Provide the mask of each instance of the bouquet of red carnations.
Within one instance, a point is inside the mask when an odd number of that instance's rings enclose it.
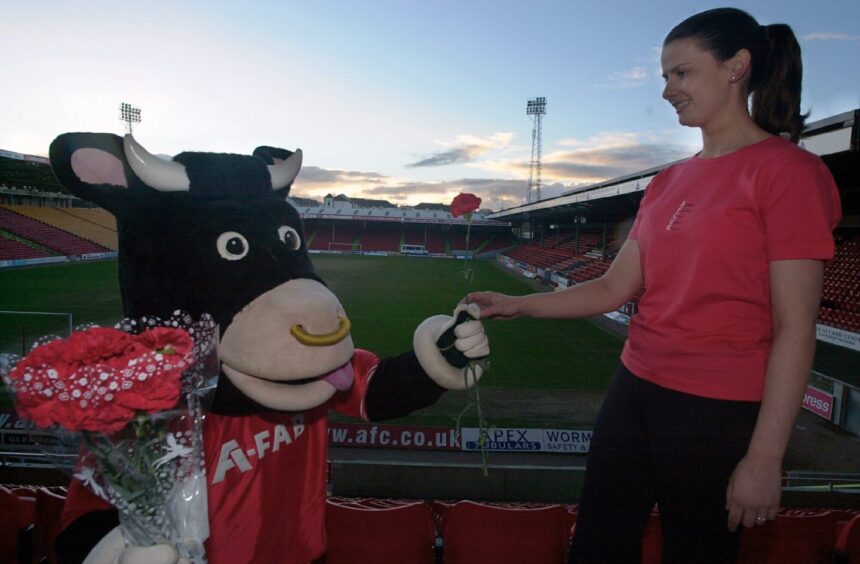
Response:
[[[80,450],[73,469],[75,477],[118,510],[122,530],[128,544],[143,546],[170,544],[189,562],[205,562],[203,543],[208,536],[208,518],[203,460],[201,395],[210,376],[217,375],[217,326],[207,314],[197,321],[178,311],[169,321],[146,317],[139,321],[125,320],[114,329],[94,326],[73,332],[68,338],[41,338],[24,359],[6,357],[0,361],[0,372],[13,397],[18,414],[38,426],[55,431],[55,446],[77,441]]]

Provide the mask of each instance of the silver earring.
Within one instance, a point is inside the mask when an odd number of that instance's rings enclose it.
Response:
[[[730,82],[735,82],[736,80],[736,76],[734,75],[732,75],[730,80],[732,81]]]

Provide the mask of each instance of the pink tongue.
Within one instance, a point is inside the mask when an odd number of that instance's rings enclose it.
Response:
[[[351,363],[348,363],[322,378],[323,380],[331,384],[335,388],[340,391],[345,391],[349,389],[353,382],[353,369]]]

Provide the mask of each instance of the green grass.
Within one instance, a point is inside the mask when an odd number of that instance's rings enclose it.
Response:
[[[351,320],[354,344],[384,357],[396,355],[410,349],[414,328],[426,317],[442,313],[450,314],[467,290],[462,272],[466,264],[462,260],[372,256],[314,255],[313,260],[319,273],[342,302]],[[604,390],[616,366],[622,343],[585,320],[485,320],[485,327],[490,339],[492,367],[481,382],[481,388],[508,388],[536,390]],[[0,310],[72,312],[76,324],[90,322],[109,325],[121,318],[121,307],[114,260],[0,271]],[[22,326],[28,338],[48,333],[66,334],[65,320],[18,316],[0,315],[0,352],[21,352]],[[527,284],[487,261],[471,261],[475,273],[471,290],[490,289],[511,294],[523,294],[531,291]],[[415,422],[451,424],[450,414],[438,417],[424,414],[416,417]]]
[[[359,347],[368,349],[382,356],[397,354],[410,348],[413,331],[420,321],[431,315],[451,312],[466,292],[463,270],[464,262],[460,260],[419,258],[317,255],[314,259],[317,269],[344,305],[352,322],[354,343]],[[622,343],[584,320],[512,320],[485,320],[485,328],[491,340],[491,370],[482,384],[509,388],[603,390],[618,361]],[[524,294],[531,291],[526,284],[486,261],[472,261],[475,272],[472,290],[490,289],[510,294]]]
[[[0,311],[16,311],[72,313],[74,325],[86,323],[113,324],[123,316],[117,279],[117,266],[115,261],[85,262],[10,270],[0,270]],[[23,341],[26,351],[34,337],[49,334],[67,335],[68,329],[67,318],[1,314],[0,319],[0,353],[7,352],[21,354]]]

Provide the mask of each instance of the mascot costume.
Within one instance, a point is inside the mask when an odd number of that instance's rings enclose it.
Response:
[[[385,359],[353,346],[347,313],[316,273],[309,257],[300,216],[285,198],[301,167],[302,152],[259,146],[252,156],[185,152],[168,161],[150,154],[129,135],[72,133],[60,135],[51,145],[50,160],[57,178],[72,193],[104,208],[116,216],[119,241],[118,270],[124,313],[127,317],[158,316],[166,320],[177,309],[194,315],[211,314],[220,327],[220,376],[203,425],[210,534],[205,546],[211,563],[308,563],[325,555],[324,515],[326,495],[327,410],[376,421],[394,418],[434,403],[446,389],[463,389],[481,377],[480,364],[467,383],[468,361],[489,355],[489,346],[475,306],[458,306],[454,316],[428,317],[414,331],[413,350]],[[171,561],[157,552],[168,547],[125,547],[115,511],[75,480],[69,490],[57,552],[64,561],[114,562],[138,555],[138,561]]]

